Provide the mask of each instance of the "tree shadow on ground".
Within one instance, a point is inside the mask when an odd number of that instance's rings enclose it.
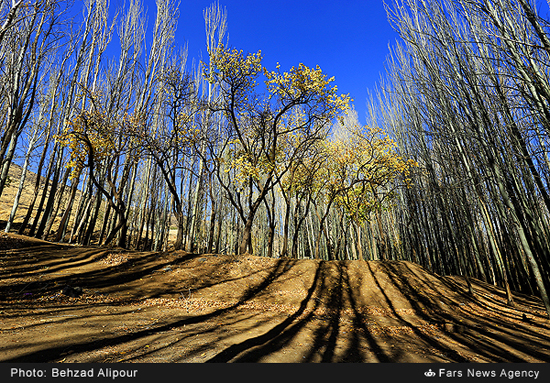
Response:
[[[6,259],[2,276],[22,280],[0,288],[0,297],[12,299],[17,298],[22,294],[32,299],[37,295],[44,295],[56,293],[65,285],[79,286],[91,290],[108,287],[118,288],[126,283],[134,281],[158,271],[167,266],[169,262],[161,262],[159,253],[146,253],[135,259],[128,260],[120,264],[102,267],[95,267],[89,271],[81,271],[77,269],[97,263],[104,255],[122,253],[120,250],[109,250],[98,248],[62,248],[50,246],[39,246],[35,247],[22,249],[17,253],[20,257]],[[179,258],[176,262],[183,262],[198,255],[189,254]],[[35,280],[29,282],[23,279],[36,276]],[[48,279],[42,278],[47,275]]]
[[[526,298],[518,299],[518,307],[512,310],[502,306],[502,301],[479,295],[469,296],[464,285],[454,280],[436,277],[406,262],[320,261],[282,259],[274,260],[270,267],[250,269],[235,277],[230,271],[239,263],[235,259],[180,252],[160,253],[128,253],[128,259],[120,264],[90,269],[86,268],[108,253],[121,250],[57,248],[29,248],[4,254],[0,258],[7,266],[2,274],[15,279],[8,284],[0,284],[0,316],[13,321],[15,314],[35,321],[26,327],[27,331],[39,331],[49,325],[72,330],[62,342],[48,344],[45,340],[33,339],[31,344],[9,344],[2,349],[9,352],[3,362],[57,362],[70,350],[73,355],[84,355],[112,347],[125,347],[123,361],[147,361],[162,357],[170,361],[239,362],[291,361],[296,362],[409,362],[413,361],[456,362],[486,361],[501,362],[550,361],[550,340],[548,324],[534,313],[532,324],[517,323],[522,308],[539,306],[536,300]],[[39,323],[32,298],[14,303],[2,298],[25,292],[38,295],[52,293],[61,285],[76,281],[91,291],[95,289],[110,293],[133,291],[133,295],[125,300],[88,304],[79,300],[47,304],[48,315],[62,317],[54,322]],[[222,287],[234,297],[221,308],[212,308],[203,313],[189,312],[181,305],[162,314],[162,307],[142,318],[133,305],[151,298],[168,297],[176,301],[185,290],[208,294]],[[305,293],[285,312],[254,309],[252,303],[269,302],[278,307],[273,296],[282,285],[297,280],[303,281]],[[90,339],[83,338],[77,328],[85,321],[96,323],[109,322],[114,329],[131,320],[138,324],[131,331],[102,334],[96,330]],[[163,279],[163,283],[151,287],[144,296],[139,288],[163,273],[167,268],[193,277],[180,282]],[[33,283],[16,279],[31,275]],[[65,270],[73,270],[73,275],[56,275]],[[50,272],[46,285],[39,279]],[[21,254],[28,254],[28,259],[21,262]],[[88,361],[106,360],[93,356]],[[307,263],[307,274],[302,268]]]
[[[468,362],[456,351],[457,346],[470,351],[495,362],[526,362],[530,361],[528,357],[533,357],[546,362],[550,361],[550,338],[542,333],[515,321],[506,321],[512,319],[512,315],[505,312],[510,309],[505,306],[504,301],[493,301],[497,304],[490,309],[495,314],[497,309],[499,315],[482,315],[481,311],[487,312],[487,303],[477,295],[472,296],[468,294],[465,287],[460,288],[444,279],[440,281],[456,294],[452,296],[445,296],[438,292],[438,288],[421,276],[406,263],[390,263],[381,263],[386,275],[390,276],[393,284],[407,296],[416,313],[428,321],[436,321],[445,329],[446,337],[438,339],[417,334],[422,337],[434,347],[443,350],[452,361]],[[413,286],[410,278],[403,278],[403,273],[396,268],[403,267],[423,284],[423,289]],[[466,311],[460,308],[469,303],[473,310]],[[542,323],[536,327],[547,328],[547,323]],[[516,312],[514,316],[518,320],[521,315]],[[395,311],[395,315],[407,321]],[[428,292],[420,295],[419,291]],[[391,303],[388,298],[388,303],[391,308]]]
[[[75,353],[82,353],[94,350],[99,347],[112,346],[130,342],[137,339],[166,331],[172,328],[195,324],[205,321],[213,319],[233,310],[254,297],[264,290],[275,279],[281,276],[285,271],[286,266],[284,261],[280,261],[277,265],[260,283],[245,290],[239,301],[227,307],[206,314],[194,316],[189,316],[184,319],[170,322],[157,326],[133,333],[101,340],[96,340],[92,342],[75,342],[70,345],[65,345],[57,347],[53,347],[31,353],[19,357],[3,360],[7,362],[47,362],[60,358],[63,352],[69,348]],[[108,279],[103,271],[92,276],[85,273],[79,276],[79,280],[83,281],[98,280],[95,286],[116,285],[120,283],[131,279],[135,280],[146,274],[163,266],[161,264],[156,266],[145,269],[139,269],[139,271],[114,279],[115,278]],[[195,254],[189,254],[179,258],[179,262],[200,256]],[[169,264],[178,263],[173,260]],[[144,264],[148,263],[144,260]],[[71,321],[67,318],[67,322]]]

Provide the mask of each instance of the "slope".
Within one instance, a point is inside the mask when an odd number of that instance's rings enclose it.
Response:
[[[331,261],[276,259],[248,256],[238,258],[209,254],[139,252],[89,247],[62,246],[21,236],[1,234],[0,255],[0,362],[377,362],[550,362],[550,323],[546,320],[543,306],[539,298],[516,294],[517,307],[507,307],[503,289],[474,280],[475,296],[468,295],[465,282],[459,277],[440,277],[413,263],[390,261]]]

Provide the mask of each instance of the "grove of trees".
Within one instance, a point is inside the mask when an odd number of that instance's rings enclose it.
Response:
[[[8,183],[18,189],[4,230],[59,242],[118,246],[124,248],[161,251],[171,248],[197,252],[321,259],[411,260],[438,274],[474,277],[507,288],[509,304],[513,304],[512,290],[540,295],[550,313],[550,189],[550,80],[550,25],[531,0],[397,0],[387,8],[389,19],[401,38],[390,50],[386,74],[369,99],[368,127],[361,125],[348,95],[339,95],[332,79],[319,69],[299,64],[289,69],[263,67],[261,52],[247,53],[229,46],[226,10],[216,2],[204,10],[206,59],[188,64],[186,47],[175,39],[180,4],[173,0],[157,1],[151,31],[147,32],[146,14],[140,0],[127,0],[114,14],[108,0],[0,1],[0,198]],[[33,183],[28,206],[22,211],[20,200],[30,168],[39,176]],[[9,168],[16,162],[22,167],[21,179],[9,179]],[[111,55],[113,44],[119,49],[116,56]],[[72,12],[80,6],[78,18]]]
[[[189,69],[186,48],[175,41],[179,5],[174,1],[157,1],[151,41],[147,41],[146,15],[140,0],[129,1],[111,17],[109,1],[84,1],[81,21],[66,10],[79,4],[59,0],[28,2],[2,2],[3,38],[11,44],[2,44],[2,128],[2,186],[8,181],[7,170],[13,161],[15,148],[23,149],[21,183],[5,232],[12,231],[26,175],[32,164],[45,181],[36,180],[32,198],[17,232],[45,239],[80,244],[116,245],[125,248],[164,250],[171,246],[189,251],[339,259],[378,257],[386,254],[382,244],[371,240],[369,219],[385,208],[411,167],[416,165],[397,156],[395,144],[381,129],[360,126],[348,95],[339,95],[330,78],[319,69],[299,64],[284,72],[279,65],[271,70],[262,65],[262,52],[248,53],[227,46],[227,12],[217,3],[204,10],[207,59]],[[114,57],[106,55],[114,39],[118,39],[119,53]],[[171,230],[175,238],[169,241]]]
[[[403,40],[392,49],[385,80],[371,98],[373,118],[396,139],[400,154],[418,162],[419,166],[410,175],[412,188],[400,190],[399,201],[394,212],[402,257],[421,264],[438,273],[475,277],[507,288],[509,304],[513,304],[511,289],[539,295],[550,313],[548,290],[550,286],[550,202],[549,195],[550,159],[548,149],[550,142],[550,91],[549,72],[550,58],[549,21],[539,15],[535,2],[527,0],[407,0],[398,2],[387,14]]]

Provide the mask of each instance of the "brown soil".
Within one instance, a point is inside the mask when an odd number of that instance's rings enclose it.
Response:
[[[0,362],[409,362],[550,362],[550,326],[539,298],[517,294],[515,307],[507,307],[502,289],[474,280],[476,295],[469,296],[462,278],[437,276],[412,263],[389,261],[332,261],[271,259],[252,256],[234,257],[176,252],[160,253],[62,246],[21,236],[0,234]]]

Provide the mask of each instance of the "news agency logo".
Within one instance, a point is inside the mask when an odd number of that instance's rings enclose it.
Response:
[[[490,370],[484,369],[469,368],[465,371],[461,370],[450,370],[443,368],[434,371],[430,368],[429,370],[424,372],[425,377],[430,378],[436,377],[443,378],[505,378],[511,380],[517,378],[524,378],[537,380],[540,374],[540,370],[533,370],[529,369],[525,370],[517,369],[510,369],[504,368],[499,371],[494,369]]]

